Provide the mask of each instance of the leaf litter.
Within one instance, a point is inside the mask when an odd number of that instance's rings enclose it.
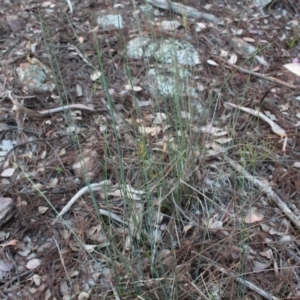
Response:
[[[299,222],[299,160],[298,122],[300,111],[297,90],[299,86],[299,53],[297,9],[290,1],[254,1],[246,7],[234,1],[216,2],[202,6],[194,1],[182,3],[160,0],[148,0],[137,4],[89,3],[85,1],[78,3],[45,1],[40,5],[32,1],[23,1],[19,8],[6,1],[0,9],[1,55],[0,95],[3,106],[0,111],[1,133],[1,196],[5,200],[1,209],[1,244],[6,255],[0,260],[1,292],[7,298],[53,299],[146,299],[234,299],[254,296],[268,299],[295,298],[299,296],[297,264],[300,260],[297,253]],[[278,145],[277,134],[284,139],[283,148]],[[225,109],[232,106],[236,111]]]

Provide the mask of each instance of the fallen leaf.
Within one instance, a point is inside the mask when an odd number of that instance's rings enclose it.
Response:
[[[191,119],[191,117],[190,113],[189,113],[185,111],[181,111],[181,117],[184,119]]]
[[[43,151],[41,155],[41,159],[45,159],[47,155],[47,152],[45,151]]]
[[[32,189],[35,191],[39,191],[47,189],[46,188],[46,186],[40,183],[37,183],[32,185]]]
[[[261,64],[265,66],[268,66],[268,62],[264,59],[264,57],[257,55],[255,57],[257,61]]]
[[[163,129],[159,126],[153,127],[148,127],[140,126],[139,129],[139,131],[141,134],[154,136],[158,135],[161,131]]]
[[[48,300],[50,299],[52,294],[51,293],[50,289],[47,289],[45,293],[45,298],[43,299]]]
[[[258,208],[252,206],[245,217],[244,222],[248,224],[249,224],[261,221],[264,217],[264,215],[263,214],[259,212]]]
[[[49,208],[50,207],[40,206],[39,205],[38,210],[40,214],[45,214],[46,212]]]
[[[76,95],[77,97],[81,97],[83,95],[83,91],[81,86],[78,84],[76,84]]]
[[[253,72],[258,72],[260,69],[260,67],[258,66],[255,67],[250,70]]]
[[[186,235],[187,231],[193,227],[193,224],[191,223],[187,224],[189,225],[184,226],[183,230]]]
[[[162,241],[162,236],[160,228],[157,228],[153,230],[151,238],[148,239],[153,240],[154,238],[154,242],[157,243],[161,243]]]
[[[248,37],[243,37],[243,40],[247,42],[254,43],[255,41],[255,39]]]
[[[95,81],[101,77],[102,73],[100,71],[96,71],[90,75],[91,80],[94,81]]]
[[[78,276],[79,272],[78,270],[74,270],[73,272],[69,274],[70,278],[73,278]]]
[[[228,63],[232,65],[234,65],[237,61],[237,55],[233,53],[228,60]]]
[[[291,242],[295,240],[295,237],[291,235],[285,235],[281,237],[280,242],[283,243],[287,243]]]
[[[1,260],[0,261],[0,271],[8,272],[12,269],[14,265],[11,263]]]
[[[42,3],[41,6],[44,7],[51,7],[49,6],[53,3],[50,1],[46,1]]]
[[[60,291],[63,296],[69,296],[70,292],[70,288],[68,284],[65,280],[64,280],[60,282]]]
[[[52,178],[49,182],[48,184],[50,188],[51,186],[52,188],[57,186],[58,180],[58,178],[54,177],[56,178]]]
[[[11,177],[15,171],[15,169],[13,168],[7,168],[9,169],[5,169],[1,174],[2,177]]]
[[[264,262],[254,261],[253,264],[254,265],[253,268],[253,272],[260,272],[265,270],[271,265],[271,261]]]
[[[138,92],[138,91],[142,91],[142,88],[138,86],[133,86],[129,84],[127,85],[125,85],[125,89],[131,91],[132,90]]]
[[[290,63],[282,66],[282,71],[286,76],[293,84],[296,83],[300,83],[300,63]]]
[[[181,23],[175,20],[172,21],[164,20],[159,24],[158,25],[165,30],[171,31],[175,31],[178,27],[180,27]]]
[[[228,56],[228,52],[224,50],[221,50],[220,55],[222,57],[227,57]]]
[[[223,130],[223,129],[216,127],[215,127],[210,124],[205,126],[204,126],[200,128],[201,132],[209,134],[216,136],[220,136],[227,135],[228,133],[228,132]]]
[[[219,216],[218,214],[214,214],[212,217],[208,218],[202,218],[202,222],[204,225],[205,226],[210,229],[221,228],[223,227],[223,222],[218,220]]]
[[[30,259],[26,265],[26,268],[30,270],[36,269],[39,265],[40,267],[41,261],[40,259],[31,259],[31,261]]]
[[[205,23],[199,22],[195,24],[197,25],[196,26],[200,28],[201,29],[206,29],[207,27],[207,25]]]
[[[78,296],[78,300],[82,300],[89,299],[89,295],[90,296],[87,292],[81,292]]]
[[[293,167],[298,168],[300,168],[300,162],[295,162],[293,165]]]
[[[36,286],[40,286],[41,282],[41,278],[38,274],[34,274],[32,277],[32,279],[34,282]]]
[[[273,254],[271,249],[268,249],[268,250],[261,252],[260,251],[260,255],[268,259],[272,259],[273,258]]]
[[[167,118],[167,117],[165,113],[156,113],[155,117],[153,121],[153,123],[157,125],[161,124],[168,119]]]
[[[228,143],[232,141],[232,138],[228,137],[229,138],[219,138],[214,141],[219,144],[224,144]]]
[[[13,240],[12,240],[8,242],[0,244],[0,247],[4,248],[10,246],[16,246],[17,245],[19,241],[15,239]]]
[[[207,60],[207,63],[210,64],[208,65],[219,66],[215,61],[211,60]]]
[[[26,249],[22,250],[19,250],[17,253],[22,256],[25,257],[26,257],[31,253],[31,249]]]
[[[97,246],[98,245],[84,245],[84,248],[87,252],[92,253]]]
[[[213,135],[220,129],[216,127],[214,127],[210,124],[202,127],[201,128],[200,130],[204,133],[210,134]]]

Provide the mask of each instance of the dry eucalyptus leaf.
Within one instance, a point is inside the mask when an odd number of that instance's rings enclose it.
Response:
[[[49,208],[50,207],[40,206],[39,205],[38,210],[40,214],[45,214],[46,212]]]
[[[0,243],[0,247],[4,248],[9,246],[13,246],[17,245],[19,241],[15,239],[1,244]]]
[[[235,65],[237,61],[237,55],[233,53],[228,60],[228,63],[232,65]]]
[[[77,97],[81,97],[83,95],[83,91],[81,85],[77,84],[76,85],[76,95]]]
[[[47,289],[45,293],[45,298],[43,299],[48,300],[50,299],[52,294],[51,293],[50,289]]]
[[[1,174],[2,177],[10,177],[14,174],[15,170],[14,168],[7,168],[9,169],[5,169]]]
[[[298,168],[300,168],[300,162],[295,162],[293,165],[293,167]]]
[[[61,280],[60,287],[60,291],[62,295],[67,296],[70,294],[70,288],[68,284],[64,279],[62,282]]]
[[[91,80],[94,81],[95,81],[100,78],[102,74],[101,73],[100,71],[96,71],[90,75]]]
[[[26,268],[30,270],[36,269],[39,265],[40,267],[41,261],[40,259],[31,259],[31,261],[30,259],[26,265]]]
[[[81,292],[78,296],[78,300],[82,300],[89,299],[89,295],[90,296],[87,292]]]
[[[12,269],[14,265],[11,263],[7,261],[1,260],[0,261],[0,271],[8,272]]]
[[[290,63],[282,66],[282,71],[286,76],[290,82],[291,81],[293,84],[295,83],[299,84],[300,82],[300,63]]]
[[[167,117],[165,113],[157,113],[156,112],[155,117],[153,121],[153,123],[159,125],[157,124],[161,124],[167,120]]]
[[[257,261],[253,261],[253,272],[261,272],[268,268],[269,268],[270,264],[271,266],[271,261],[263,262]]]
[[[207,60],[207,63],[210,65],[214,66],[218,66],[220,65],[215,62],[216,61],[211,60]]]
[[[243,40],[247,42],[254,43],[255,41],[255,39],[248,37],[243,37]]]
[[[129,84],[127,85],[125,85],[125,89],[131,91],[132,90],[138,92],[138,91],[142,91],[142,88],[138,86],[133,86]]]
[[[189,225],[184,226],[183,231],[186,235],[187,231],[193,227],[193,224],[191,223],[187,224]]]
[[[38,274],[34,274],[32,278],[36,286],[40,286],[41,282],[41,278]]]
[[[141,134],[154,136],[158,135],[161,131],[163,129],[159,126],[153,127],[148,127],[140,126],[139,129],[139,131]]]
[[[56,187],[58,182],[58,178],[54,177],[56,178],[52,178],[49,182],[48,184],[49,186],[50,187]]]
[[[98,245],[84,245],[84,249],[89,253],[92,253],[97,246]]]
[[[245,217],[244,222],[248,224],[250,224],[261,221],[264,217],[264,215],[263,214],[259,212],[258,208],[252,206]]]
[[[267,249],[269,250],[266,250],[262,252],[260,252],[260,255],[268,259],[272,259],[273,257],[273,253],[271,249]]]
[[[222,137],[224,138],[219,138],[214,141],[219,144],[224,144],[228,143],[232,141],[232,138],[228,137],[229,138]]]

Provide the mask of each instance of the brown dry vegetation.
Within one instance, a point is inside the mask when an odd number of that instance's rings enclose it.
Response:
[[[221,25],[174,14],[167,9],[153,9],[147,14],[141,10],[142,1],[122,1],[120,7],[114,7],[115,1],[73,1],[74,13],[69,15],[67,2],[51,0],[53,7],[32,1],[6,1],[1,2],[0,13],[0,88],[1,96],[0,119],[8,128],[1,133],[1,139],[15,142],[2,161],[1,172],[8,168],[16,169],[11,177],[1,177],[1,196],[13,199],[17,208],[14,217],[2,225],[0,235],[3,243],[17,239],[16,245],[2,247],[0,260],[14,265],[9,272],[1,271],[0,286],[0,299],[92,299],[264,299],[271,295],[276,299],[300,299],[298,234],[300,229],[276,204],[270,195],[230,164],[228,157],[272,189],[298,219],[299,213],[300,187],[299,167],[295,163],[300,161],[299,129],[300,102],[295,99],[300,93],[300,86],[290,81],[281,73],[281,66],[300,56],[300,8],[297,0],[276,1],[262,12],[249,1],[204,1],[212,5],[207,11],[199,1],[183,0],[182,4],[210,13],[224,21]],[[131,59],[126,54],[126,44],[139,35],[147,36],[154,40],[172,38],[192,44],[199,52],[201,63],[188,69],[203,88],[198,99],[204,110],[200,113],[193,111],[191,120],[180,118],[178,111],[191,111],[189,96],[182,96],[179,101],[159,95],[155,98],[150,92],[145,78],[149,69],[158,63],[151,59]],[[16,68],[30,60],[35,57],[53,72],[55,90],[48,92],[29,91],[18,78]],[[24,100],[24,106],[37,112],[77,102],[92,108],[96,111],[76,110],[35,119],[13,110],[8,91]],[[225,101],[276,115],[276,123],[286,131],[289,139],[284,153],[279,138],[266,123],[247,113],[224,107]],[[114,187],[107,193],[93,192],[84,194],[60,220],[53,222],[66,203],[83,187],[108,179]],[[246,57],[235,48],[232,28],[243,30],[239,38],[252,38],[267,66],[258,63],[252,56]],[[227,64],[220,54],[221,49],[239,55],[237,64],[250,71],[259,65],[257,72],[284,81],[288,86],[244,73]],[[122,30],[96,28],[95,15],[104,11],[122,14],[124,25]],[[216,137],[199,130],[209,123],[227,132],[228,142],[217,147]],[[183,24],[173,33],[159,27],[157,22],[173,19]],[[252,207],[263,217],[257,221],[244,222]],[[129,191],[124,188],[126,184],[144,193],[138,200],[133,200]],[[126,224],[98,213],[97,206],[120,217]],[[164,127],[158,134],[141,134],[141,123],[146,128]],[[167,119],[163,125],[153,123],[156,113],[166,113]],[[25,266],[32,259],[39,259],[39,266],[31,269]],[[96,70],[102,70],[100,79],[92,82],[91,75]],[[196,32],[196,22],[206,23],[206,28]],[[129,84],[142,88],[135,92],[124,87]],[[12,24],[7,16],[17,16],[17,21]],[[138,106],[143,101],[150,101],[150,105]],[[77,47],[86,60],[70,46]],[[78,96],[78,85],[82,88],[82,95]],[[218,67],[211,64],[209,60],[219,63]],[[255,285],[259,290],[254,290],[248,283]],[[162,237],[154,239],[158,231]]]

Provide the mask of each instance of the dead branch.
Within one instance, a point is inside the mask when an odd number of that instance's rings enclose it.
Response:
[[[293,89],[299,88],[299,86],[291,85],[286,82],[283,81],[273,77],[270,77],[266,75],[248,70],[236,65],[233,65],[223,60],[228,67],[232,69],[237,70],[243,73],[255,76],[262,79],[270,81],[274,83],[282,85],[290,88]]]
[[[217,23],[221,23],[223,21],[214,15],[202,12],[192,7],[188,6],[178,3],[167,0],[145,0],[145,2],[162,9],[168,9],[176,13],[189,18],[204,19],[208,20],[209,21]]]
[[[103,182],[91,184],[82,188],[82,189],[78,191],[64,207],[61,212],[57,215],[56,219],[52,222],[53,226],[57,221],[60,218],[67,212],[68,212],[73,204],[83,195],[88,192],[91,192],[98,191],[104,195],[106,190],[111,186],[111,182],[107,180],[101,181]],[[118,222],[125,224],[127,222],[125,222],[117,215],[113,213],[106,210],[100,209],[99,208],[99,213],[108,217]]]
[[[65,213],[69,211],[72,205],[83,195],[88,192],[93,192],[95,191],[104,192],[104,190],[108,188],[111,184],[111,182],[107,180],[105,180],[99,183],[94,183],[84,187],[78,191],[64,207],[61,212],[57,215],[56,220],[53,221],[52,226],[58,219],[58,218],[62,217]]]
[[[13,110],[17,112],[25,114],[30,118],[43,118],[51,116],[56,113],[66,111],[70,109],[78,109],[90,111],[94,112],[96,111],[94,108],[86,106],[82,104],[73,104],[62,106],[47,110],[39,111],[35,111],[31,109],[25,107],[15,99],[13,97],[11,93],[8,93],[8,95],[13,104]]]
[[[222,273],[232,277],[238,282],[244,285],[251,290],[255,292],[265,298],[271,300],[279,300],[279,298],[273,296],[267,292],[263,290],[253,283],[241,277],[236,275],[234,272],[225,270],[221,265],[215,262],[210,259],[205,257],[204,259],[207,260],[216,268]]]
[[[277,206],[288,219],[296,226],[299,231],[300,229],[300,221],[297,217],[280,198],[272,189],[269,185],[265,183],[266,181],[260,178],[260,179],[255,178],[255,177],[248,172],[240,165],[235,161],[228,157],[229,156],[224,155],[224,159],[236,170],[243,176],[255,185],[261,191],[265,193]]]

